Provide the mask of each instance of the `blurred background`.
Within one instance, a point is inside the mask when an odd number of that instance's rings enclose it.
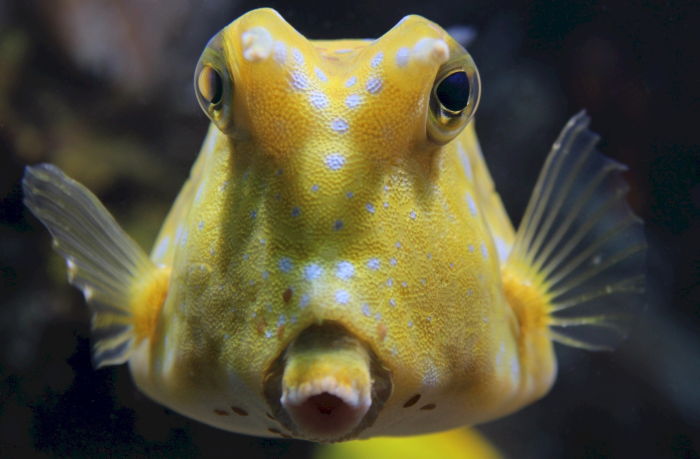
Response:
[[[478,428],[507,458],[700,457],[700,72],[698,2],[532,1],[397,1],[332,3],[302,0],[293,2],[267,2],[309,38],[367,38],[381,35],[408,13],[422,14],[472,42],[469,47],[482,74],[483,96],[476,123],[486,158],[509,213],[518,222],[550,145],[568,118],[584,107],[592,117],[592,128],[602,135],[601,151],[629,165],[630,204],[644,218],[649,242],[647,305],[629,339],[614,353],[593,353],[557,347],[561,374],[548,397],[514,415]],[[208,123],[195,102],[191,79],[196,61],[208,38],[236,17],[260,5],[252,1],[218,0],[56,0],[49,2],[0,0],[0,456],[71,456],[110,455],[280,457],[308,457],[314,446],[305,442],[265,440],[222,432],[182,417],[150,401],[135,389],[125,366],[95,371],[90,365],[89,316],[80,293],[66,284],[64,262],[51,251],[49,234],[21,204],[20,179],[24,165],[49,160],[96,193],[133,237],[148,249],[198,150]]]

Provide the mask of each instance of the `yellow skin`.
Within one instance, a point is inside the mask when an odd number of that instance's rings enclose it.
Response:
[[[410,16],[377,41],[309,42],[271,10],[254,10],[220,31],[220,59],[234,84],[230,94],[232,130],[227,136],[213,125],[191,176],[161,232],[151,258],[172,268],[171,287],[153,334],[130,364],[137,384],[154,399],[212,425],[249,434],[270,435],[269,428],[282,430],[264,414],[270,411],[261,395],[266,370],[295,337],[310,325],[335,320],[368,345],[392,375],[393,391],[375,424],[361,432],[360,437],[414,434],[481,422],[512,412],[548,391],[556,371],[549,339],[535,340],[533,352],[518,342],[515,315],[506,302],[492,226],[499,225],[503,240],[512,238],[513,231],[496,196],[489,195],[489,180],[471,126],[444,147],[429,140],[427,132],[428,101],[437,74],[447,55],[410,57],[403,67],[396,62],[398,49],[415,50],[421,40],[439,40],[449,45],[451,55],[466,52],[442,29],[421,17]],[[246,31],[266,29],[275,45],[266,58],[246,59]],[[232,406],[243,408],[249,416],[220,416]],[[374,94],[366,89],[372,78],[381,78],[381,89]],[[403,406],[417,393],[421,399],[409,409]],[[355,108],[348,105],[350,96],[361,100]],[[480,185],[473,180],[474,172],[482,176]],[[497,208],[485,213],[482,209],[495,203]],[[346,129],[332,128],[338,119]]]
[[[610,325],[602,315],[557,320],[551,313],[613,293],[637,292],[640,276],[609,280],[608,271],[643,250],[639,225],[622,200],[624,186],[614,183],[616,194],[596,188],[624,168],[592,150],[597,137],[585,129],[589,120],[580,114],[567,125],[555,147],[517,237],[496,193],[471,124],[479,98],[478,73],[469,54],[440,27],[420,16],[408,16],[378,40],[307,41],[273,10],[260,8],[241,17],[218,33],[205,49],[195,75],[196,95],[212,123],[200,154],[157,239],[150,259],[124,234],[94,196],[50,165],[28,168],[24,183],[27,206],[46,224],[68,263],[70,280],[83,291],[94,311],[95,359],[98,366],[128,362],[137,386],[152,398],[177,411],[219,428],[247,434],[326,441],[427,433],[486,421],[511,413],[547,393],[557,372],[551,339],[591,349],[597,346],[550,330],[550,325]],[[460,109],[446,110],[436,88],[455,70],[468,76],[468,98]],[[612,221],[631,233],[607,233],[598,239],[583,237]],[[603,210],[593,209],[589,201],[607,203]],[[602,284],[587,285],[602,274]]]

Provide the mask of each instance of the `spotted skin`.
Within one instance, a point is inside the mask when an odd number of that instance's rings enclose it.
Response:
[[[207,45],[194,76],[198,98],[211,123],[201,151],[158,236],[149,261],[90,192],[48,164],[28,169],[23,183],[27,205],[48,226],[69,266],[69,280],[82,290],[94,313],[95,359],[98,366],[128,362],[138,388],[167,407],[219,428],[252,435],[331,441],[391,435],[413,435],[487,421],[515,411],[548,392],[556,372],[551,339],[593,349],[580,339],[551,331],[551,326],[608,325],[600,315],[561,320],[550,314],[609,294],[639,291],[638,254],[643,253],[642,227],[623,201],[625,185],[612,179],[625,167],[593,151],[596,139],[584,114],[572,118],[552,150],[517,237],[487,170],[470,120],[478,102],[478,74],[467,52],[440,27],[420,16],[408,16],[377,40],[308,41],[270,8],[248,13],[221,30]],[[445,112],[434,97],[442,76],[455,68],[471,71],[468,104],[462,114]],[[626,263],[629,278],[619,277],[611,268]],[[337,408],[333,423],[324,417]]]
[[[442,148],[426,139],[426,114],[429,94],[442,61],[420,49],[421,41],[442,40],[454,51],[460,48],[438,25],[411,15],[377,41],[308,42],[271,10],[258,10],[241,17],[221,32],[224,57],[235,84],[232,113],[238,123],[231,139],[212,126],[190,178],[162,230],[153,255],[161,262],[173,261],[173,278],[156,337],[132,366],[137,381],[151,396],[192,416],[224,428],[259,435],[269,435],[264,402],[258,395],[264,372],[299,332],[320,321],[337,321],[369,345],[392,374],[396,385],[378,421],[360,436],[407,434],[484,421],[511,409],[519,381],[517,347],[510,330],[512,315],[505,301],[499,273],[499,259],[487,221],[492,215],[478,211],[488,193],[476,188],[473,170],[489,179],[471,128]],[[247,55],[243,37],[250,28],[270,36],[271,48],[254,58]],[[250,415],[244,419],[218,416],[213,410],[228,404],[243,407]],[[418,393],[428,408],[411,410],[403,405]],[[512,227],[505,216],[504,239],[512,238]]]

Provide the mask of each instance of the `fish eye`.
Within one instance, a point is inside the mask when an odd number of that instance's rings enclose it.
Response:
[[[430,139],[436,143],[442,145],[447,143],[457,136],[473,117],[479,102],[480,94],[480,79],[478,71],[470,55],[464,50],[459,55],[447,62],[438,70],[430,96],[427,132]]]
[[[221,37],[218,33],[210,41],[205,48],[195,70],[194,80],[195,92],[200,106],[209,119],[225,134],[230,134],[233,128],[232,111],[232,103],[234,91],[234,83],[228,71],[221,41]]]
[[[200,71],[197,80],[197,88],[202,98],[210,104],[217,106],[221,100],[223,89],[223,84],[221,76],[215,69],[208,65],[204,65]]]
[[[460,70],[453,73],[449,74],[440,81],[436,88],[436,96],[443,107],[452,112],[458,112],[465,109],[467,105],[469,96],[469,81],[465,71]]]

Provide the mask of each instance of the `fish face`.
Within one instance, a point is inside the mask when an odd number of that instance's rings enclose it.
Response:
[[[470,121],[479,99],[479,75],[469,54],[436,24],[410,15],[377,41],[309,42],[271,10],[257,10],[235,21],[212,39],[199,62],[194,80],[200,104],[212,121],[207,157],[185,220],[179,223],[174,262],[175,281],[164,309],[168,348],[216,349],[217,381],[238,380],[253,400],[226,400],[225,405],[246,406],[246,411],[281,424],[256,430],[255,434],[270,434],[269,428],[297,437],[328,441],[373,434],[410,433],[417,425],[465,423],[464,407],[439,402],[444,395],[457,392],[480,374],[473,368],[493,347],[491,327],[508,327],[505,320],[491,320],[494,313],[503,317],[502,296],[498,289],[498,260],[489,232],[476,207],[475,194],[456,155],[458,135]],[[210,358],[198,351],[180,352],[166,372],[172,382]],[[186,384],[189,395],[202,389],[201,383]],[[169,353],[163,346],[155,355]]]
[[[516,235],[491,180],[470,122],[479,101],[479,76],[471,57],[438,26],[420,17],[408,16],[378,40],[307,41],[271,9],[251,11],[221,31],[208,43],[195,72],[196,95],[211,124],[200,154],[159,235],[150,257],[123,231],[91,192],[49,163],[27,168],[23,183],[26,204],[53,234],[55,247],[66,260],[70,282],[81,289],[93,312],[94,360],[98,367],[128,362],[137,386],[158,402],[202,422],[234,432],[328,442],[384,435],[413,435],[487,421],[512,412],[543,396],[553,384],[556,368],[551,341],[589,349],[604,349],[624,335],[624,306],[638,304],[643,288],[644,237],[640,222],[623,200],[628,187],[620,177],[625,167],[595,151],[598,136],[589,130],[585,112],[573,117],[554,144]],[[613,314],[599,310],[608,298]]]

